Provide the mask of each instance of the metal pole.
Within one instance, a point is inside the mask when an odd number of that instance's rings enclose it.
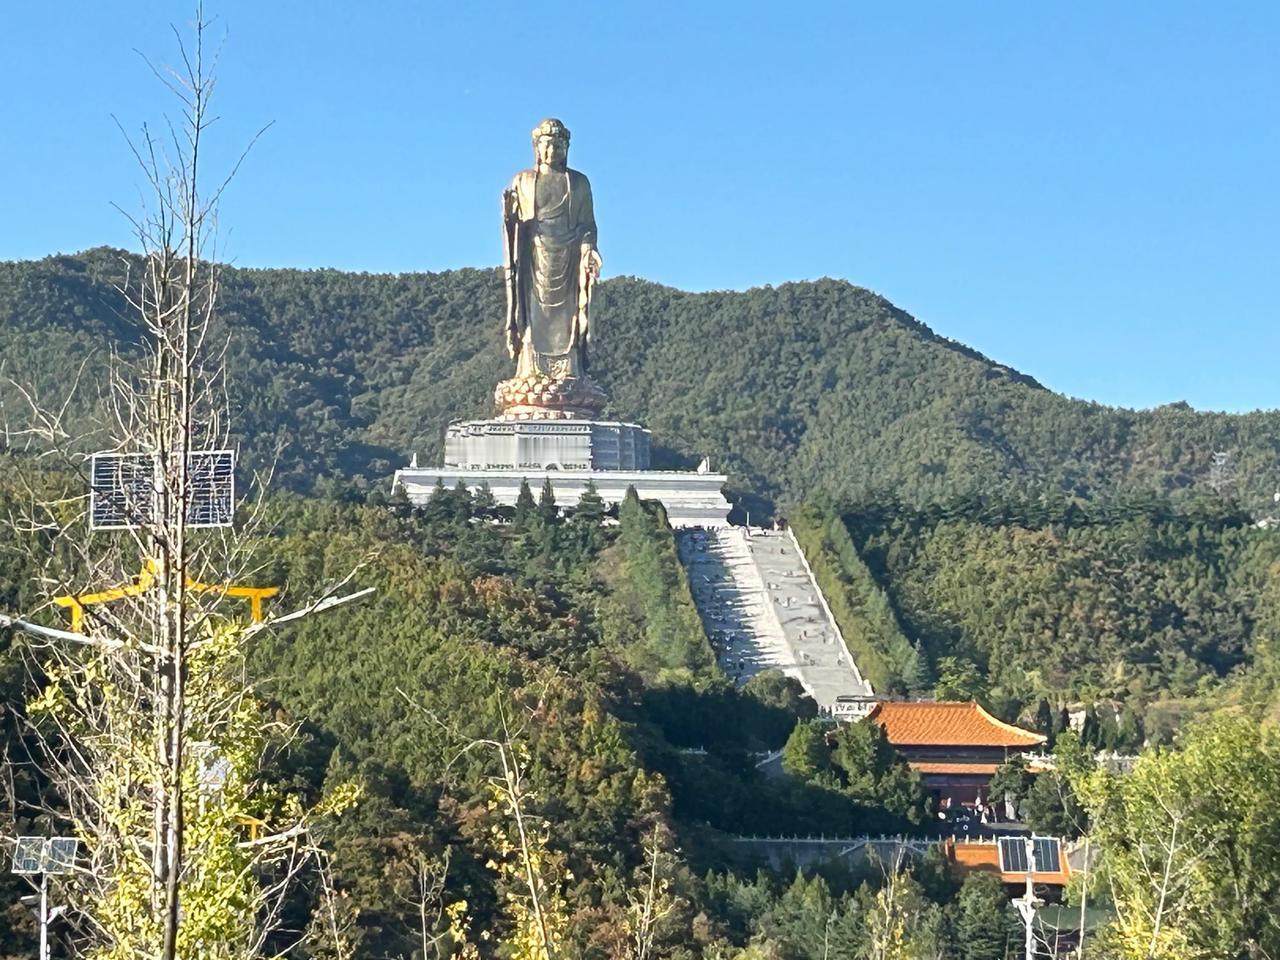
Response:
[[[40,933],[39,956],[40,960],[49,960],[47,936],[48,928],[48,907],[47,903],[48,873],[42,873],[40,911]]]
[[[1033,921],[1034,913],[1033,909],[1029,909],[1024,912],[1025,928],[1025,935],[1024,952],[1025,960],[1035,960],[1035,952],[1033,930]],[[1028,888],[1027,895],[1029,899],[1032,895],[1031,890],[1031,883],[1028,879]]]
[[[1038,903],[1034,896],[1033,876],[1035,868],[1034,853],[1034,843],[1030,837],[1024,840],[1027,865],[1024,895],[1013,901],[1024,920],[1025,927],[1024,954],[1025,960],[1035,960],[1035,941],[1033,929],[1033,923]]]
[[[1084,865],[1083,878],[1081,884],[1081,900],[1079,930],[1078,960],[1083,960],[1086,934],[1086,913],[1089,860],[1089,846],[1090,838],[1086,834],[1084,848]]]

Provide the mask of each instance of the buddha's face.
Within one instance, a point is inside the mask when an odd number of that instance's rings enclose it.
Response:
[[[562,137],[540,136],[537,140],[535,146],[535,153],[538,163],[556,169],[563,169],[567,162],[568,144]]]

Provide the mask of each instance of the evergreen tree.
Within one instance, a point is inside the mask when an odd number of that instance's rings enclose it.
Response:
[[[901,684],[905,690],[911,693],[917,693],[928,690],[929,680],[929,674],[928,661],[921,644],[918,639],[903,655],[900,663],[896,665]]]
[[[1054,716],[1047,699],[1041,698],[1038,703],[1035,720],[1035,729],[1047,738],[1047,747],[1052,748],[1056,733],[1054,726]]]
[[[966,876],[955,905],[955,940],[962,960],[1005,960],[1009,955],[1010,947],[1020,942],[1016,934],[1018,923],[1001,879],[993,874],[974,872]]]
[[[1126,706],[1121,715],[1116,738],[1116,749],[1120,752],[1130,754],[1136,754],[1142,749],[1145,738],[1142,717],[1130,706]]]
[[[544,480],[540,493],[538,503],[538,512],[544,523],[550,525],[558,519],[559,513],[556,502],[553,485],[550,476]]]
[[[759,934],[763,944],[776,945],[781,956],[801,960],[821,960],[825,957],[850,956],[863,938],[853,931],[851,922],[856,916],[831,895],[827,882],[820,876],[808,877],[798,871],[796,877],[759,921]]]
[[[1109,704],[1104,704],[1097,712],[1098,731],[1097,736],[1097,745],[1104,750],[1115,751],[1117,747],[1119,733],[1115,709]]]
[[[497,502],[486,480],[480,486],[473,495],[473,508],[479,516],[486,516],[497,506]]]
[[[799,681],[773,669],[754,674],[742,688],[742,693],[760,703],[783,711],[789,716],[803,720],[816,718],[818,712],[816,703],[807,694]]]
[[[451,512],[449,492],[443,483],[442,479],[438,478],[427,500],[418,508],[418,512],[423,520],[429,523],[439,523],[448,519]]]
[[[474,502],[471,492],[464,480],[459,478],[452,493],[451,504],[454,519],[460,523],[466,523],[473,514]]]
[[[1080,740],[1086,746],[1096,749],[1100,746],[1099,733],[1099,721],[1097,712],[1094,705],[1090,704],[1085,711],[1080,731]]]
[[[1025,757],[1019,754],[997,769],[990,782],[989,795],[992,800],[1011,802],[1015,811],[1019,811],[1034,782],[1035,775],[1030,772]]]
[[[942,657],[938,662],[938,679],[933,693],[938,700],[955,701],[981,700],[985,693],[985,685],[981,672],[973,662],[964,657]]]
[[[605,515],[605,505],[593,480],[588,480],[585,488],[574,511],[574,519],[583,523],[599,525]]]
[[[519,529],[524,529],[528,527],[532,519],[538,515],[537,506],[527,480],[522,480],[515,507],[514,524]]]
[[[782,761],[783,769],[789,774],[806,781],[811,780],[828,770],[831,766],[832,752],[827,742],[827,735],[830,725],[817,720],[796,723],[783,749]]]
[[[873,721],[864,719],[857,722],[841,724],[834,733],[833,765],[838,768],[845,793],[858,801],[883,807],[916,823],[922,823],[927,813],[927,801],[919,779],[889,742],[883,728]]]
[[[1056,743],[1059,736],[1063,733],[1071,730],[1069,710],[1064,704],[1057,713],[1054,726],[1054,742]]]
[[[1034,776],[1021,810],[1022,818],[1035,833],[1066,838],[1075,838],[1081,834],[1085,825],[1085,816],[1078,803],[1068,779],[1053,771],[1042,771]]]
[[[586,487],[570,517],[570,525],[574,532],[575,541],[585,554],[593,556],[603,547],[605,540],[605,533],[602,525],[605,514],[605,505],[593,482],[588,480]]]

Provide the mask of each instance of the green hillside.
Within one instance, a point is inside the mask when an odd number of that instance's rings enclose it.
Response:
[[[828,280],[733,292],[689,294],[629,277],[600,286],[594,372],[613,397],[609,413],[650,426],[663,464],[688,463],[706,453],[730,473],[733,490],[773,500],[797,501],[822,490],[839,500],[887,491],[910,502],[927,503],[977,491],[1044,488],[1086,498],[1131,487],[1181,494],[1207,482],[1212,451],[1231,453],[1235,492],[1246,509],[1262,510],[1280,480],[1280,412],[1233,415],[1195,412],[1181,404],[1138,413],[1060,397],[1023,375],[935,334],[883,298],[845,282]],[[297,490],[354,478],[377,482],[415,450],[427,463],[439,455],[442,426],[451,418],[489,415],[491,387],[509,370],[497,334],[503,299],[496,270],[469,270],[392,276],[321,271],[228,269],[223,275],[222,308],[245,449],[260,463],[280,453],[278,477]],[[126,276],[127,256],[100,248],[78,255],[0,264],[0,349],[4,377],[39,384],[47,395],[65,387],[87,359],[85,383],[106,360],[107,344],[139,340],[116,286]],[[0,394],[11,417],[18,401],[10,389]]]
[[[378,588],[375,598],[258,638],[249,663],[269,715],[301,726],[264,774],[310,796],[351,779],[363,785],[361,803],[326,837],[335,881],[350,907],[348,938],[360,958],[418,956],[421,917],[412,896],[423,868],[439,871],[443,903],[465,902],[484,957],[511,956],[494,948],[512,933],[508,899],[516,881],[501,875],[503,812],[492,800],[493,755],[468,744],[511,730],[529,778],[528,808],[567,911],[561,923],[579,958],[613,958],[649,839],[662,837],[664,879],[678,908],[661,928],[662,956],[725,956],[759,933],[762,916],[784,911],[791,878],[757,878],[754,864],[736,876],[728,833],[881,833],[918,827],[873,791],[765,777],[749,754],[782,748],[802,711],[798,686],[773,673],[741,690],[719,674],[698,621],[662,508],[630,497],[617,509],[617,525],[605,525],[602,503],[565,518],[545,496],[513,510],[448,490],[420,510],[398,501],[359,505],[283,495],[270,502],[271,521],[252,543],[262,580],[285,588],[277,608],[286,609],[362,565],[355,582]],[[33,804],[48,788],[32,760],[23,707],[40,684],[41,647],[0,629],[0,756],[6,757],[6,785],[23,801],[0,812],[2,835],[39,832]],[[0,542],[0,610],[37,607],[34,585],[49,533],[11,530]],[[29,956],[33,928],[19,899],[25,883],[0,874],[0,957]],[[0,456],[0,516],[21,509],[32,462]],[[863,938],[856,878],[844,877],[834,895],[820,882],[827,918],[838,905],[853,938]],[[289,908],[299,928],[318,913],[313,890],[303,885]],[[755,914],[738,917],[734,896],[751,897]],[[768,930],[770,940],[786,943],[795,934]],[[934,894],[947,902],[958,892],[949,885]],[[319,949],[288,956],[336,957]],[[43,478],[53,491],[62,478]]]
[[[1179,704],[1220,701],[1223,681],[1268,658],[1277,627],[1275,598],[1280,587],[1280,529],[1259,529],[1245,514],[1207,496],[1175,506],[1165,499],[1138,499],[1085,507],[1052,500],[956,501],[922,510],[891,501],[862,504],[826,522],[841,580],[861,590],[861,620],[891,625],[869,635],[875,654],[892,668],[889,687],[925,692],[972,664],[970,691],[1001,710],[1027,710],[1038,696],[1056,703],[1107,699],[1146,713],[1148,734],[1166,739],[1181,719]],[[914,649],[924,659],[924,669],[909,656]]]

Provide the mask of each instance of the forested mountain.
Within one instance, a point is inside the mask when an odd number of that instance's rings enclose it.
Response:
[[[452,937],[460,923],[482,957],[518,956],[519,885],[502,808],[494,803],[495,758],[480,743],[514,722],[552,918],[575,957],[625,957],[637,890],[653,882],[665,904],[649,956],[725,958],[874,956],[887,928],[908,955],[990,960],[1019,950],[1001,884],[977,874],[964,881],[933,858],[913,862],[908,874],[833,869],[820,878],[761,874],[727,838],[750,833],[836,834],[929,829],[920,780],[864,725],[827,735],[794,683],[768,673],[739,690],[717,670],[661,509],[628,497],[609,524],[597,499],[565,517],[548,490],[506,510],[482,495],[442,490],[422,509],[388,495],[387,475],[413,451],[430,462],[449,418],[488,415],[491,387],[507,371],[495,325],[503,304],[494,270],[396,276],[227,269],[220,298],[237,429],[250,465],[280,459],[266,525],[250,534],[260,582],[283,586],[282,610],[351,572],[375,597],[256,640],[248,665],[266,714],[297,735],[262,773],[309,798],[357,782],[362,798],[326,837],[345,930],[360,957],[449,955],[450,947],[425,948],[427,898],[438,908],[430,932]],[[1256,778],[1197,776],[1226,790],[1266,783],[1280,761],[1254,720],[1279,714],[1280,532],[1253,523],[1269,504],[1280,458],[1280,413],[1199,414],[1180,406],[1136,414],[1067,399],[928,330],[876,295],[835,280],[694,296],[625,277],[601,285],[595,372],[612,394],[610,414],[647,424],[667,465],[717,455],[737,492],[784,504],[855,655],[881,692],[981,698],[1007,718],[1054,725],[1068,703],[1118,704],[1133,728],[1088,742],[1167,743],[1188,714],[1225,704],[1253,725],[1214,751],[1258,768]],[[75,428],[92,423],[104,366],[142,341],[116,287],[137,264],[117,251],[0,265],[0,401],[8,427],[21,424],[24,400],[9,378],[52,400],[78,382]],[[0,631],[0,755],[15,759],[8,784],[27,799],[48,788],[26,749],[25,707],[40,684],[40,646]],[[49,531],[10,523],[0,543],[0,610],[43,610],[36,568]],[[48,461],[0,449],[0,516],[16,515]],[[31,923],[12,877],[0,878],[0,954],[29,952]],[[289,907],[293,934],[316,924],[318,891],[304,887]],[[782,747],[786,776],[766,778],[753,755]],[[1229,451],[1234,471],[1209,490],[1209,455]],[[42,828],[15,806],[1,825],[10,834]],[[1081,792],[1094,817],[1118,806]],[[81,477],[51,479],[79,496]],[[1122,840],[1141,829],[1107,824]],[[1233,796],[1211,806],[1234,816]]]
[[[1258,528],[1247,515],[1214,496],[1173,504],[1169,500],[1140,498],[1086,506],[1054,499],[963,499],[918,509],[890,499],[853,505],[842,512],[809,505],[793,519],[847,638],[881,691],[981,698],[1006,715],[1025,713],[1038,696],[1056,704],[1104,699],[1144,716],[1149,739],[1169,741],[1193,701],[1220,703],[1225,680],[1271,658],[1269,646],[1280,633],[1280,530]]]
[[[705,453],[730,473],[733,491],[793,502],[821,490],[840,500],[887,491],[918,505],[977,491],[1047,489],[1087,499],[1133,487],[1177,494],[1207,484],[1214,450],[1231,454],[1230,482],[1244,507],[1261,511],[1280,481],[1280,412],[1237,415],[1197,413],[1181,403],[1138,413],[1066,398],[934,332],[870,291],[830,279],[741,292],[685,293],[632,278],[618,278],[600,285],[593,373],[612,395],[608,414],[650,426],[663,464],[690,463]],[[415,450],[428,463],[439,455],[443,425],[452,418],[490,415],[492,386],[509,370],[500,346],[501,285],[494,269],[383,276],[319,271],[227,269],[222,276],[221,319],[228,337],[233,396],[246,451],[260,464],[280,452],[279,478],[298,490],[354,478],[361,484],[380,481]],[[97,249],[77,255],[0,264],[0,350],[4,376],[56,395],[86,363],[82,383],[93,384],[111,345],[138,343],[139,334],[115,285],[124,281],[131,259],[117,250]],[[0,393],[10,415],[22,407],[11,389]]]

